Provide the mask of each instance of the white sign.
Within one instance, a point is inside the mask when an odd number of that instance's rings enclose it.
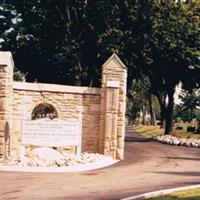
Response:
[[[107,86],[108,87],[115,88],[119,88],[120,86],[120,82],[118,81],[107,81],[106,87]]]
[[[32,145],[43,146],[54,147],[71,146],[69,145],[81,146],[81,133],[82,128],[81,121],[79,120],[74,120],[68,121],[56,119],[52,120],[48,119],[39,119],[37,120],[23,121],[22,130],[22,144],[25,145],[27,144]]]

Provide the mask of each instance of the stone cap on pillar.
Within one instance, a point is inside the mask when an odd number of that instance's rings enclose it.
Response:
[[[4,66],[8,66],[14,68],[14,64],[11,52],[7,51],[0,51],[0,65]]]
[[[125,87],[127,76],[127,68],[117,55],[116,53],[113,53],[111,57],[102,65],[102,87],[106,87],[117,88]]]
[[[104,68],[110,68],[115,67],[115,68],[117,67],[122,69],[126,69],[127,71],[127,68],[123,62],[121,60],[116,53],[113,53],[111,57],[101,66]]]

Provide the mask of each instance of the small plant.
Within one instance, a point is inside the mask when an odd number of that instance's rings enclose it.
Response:
[[[27,73],[21,72],[19,69],[15,68],[14,67],[14,72],[13,77],[14,81],[25,82],[26,80],[26,76],[29,74]]]

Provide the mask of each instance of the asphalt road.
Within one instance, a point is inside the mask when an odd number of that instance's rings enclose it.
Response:
[[[110,167],[97,170],[78,173],[61,173],[57,174],[27,173],[1,172],[1,192],[0,200],[27,200],[31,199],[44,200],[117,200],[129,196],[157,190],[196,184],[200,184],[200,149],[194,148],[167,145],[145,139],[127,129],[126,135],[125,152],[125,159]]]

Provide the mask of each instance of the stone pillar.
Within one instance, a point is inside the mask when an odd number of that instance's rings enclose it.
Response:
[[[12,56],[10,52],[4,52],[0,51],[0,157],[5,156],[6,158],[9,154],[10,142],[10,136],[12,128],[12,114],[13,94],[13,86],[12,88],[13,82],[13,61]]]
[[[101,137],[103,138],[103,142],[100,146],[101,150],[103,147],[103,153],[116,159],[123,159],[124,153],[124,147],[125,125],[125,119],[126,97],[126,84],[127,70],[125,66],[116,54],[114,54],[104,63],[102,73],[102,83],[101,118]]]

